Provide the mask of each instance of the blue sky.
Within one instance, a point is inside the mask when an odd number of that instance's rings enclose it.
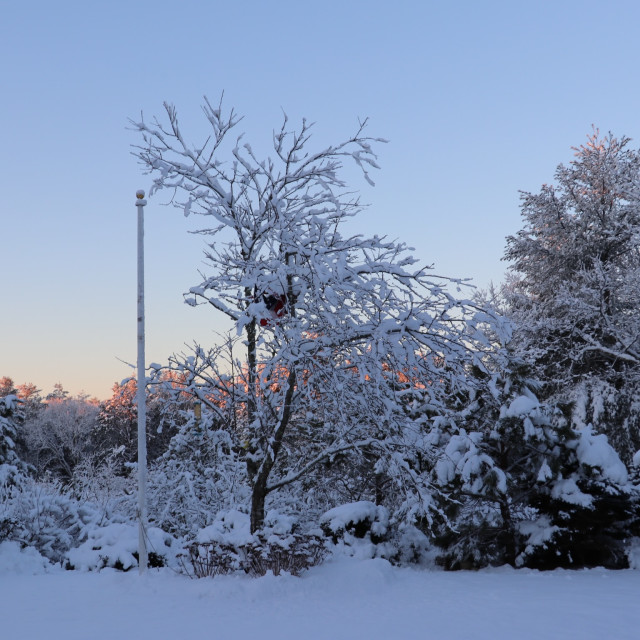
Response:
[[[197,142],[207,133],[200,112],[203,94],[215,101],[224,90],[226,105],[245,115],[243,127],[255,147],[266,147],[285,110],[293,124],[305,117],[317,123],[312,144],[320,147],[353,133],[359,118],[369,117],[369,134],[390,140],[378,148],[380,169],[373,190],[350,168],[345,177],[370,205],[360,218],[362,232],[384,234],[407,241],[421,260],[435,266],[435,273],[470,278],[480,287],[503,280],[504,238],[520,229],[519,190],[535,190],[552,179],[557,164],[572,160],[571,147],[583,144],[593,125],[640,143],[639,4],[632,1],[422,1],[327,0],[323,2],[166,0],[93,2],[3,1],[0,25],[0,66],[2,76],[0,171],[2,187],[0,214],[2,287],[0,372],[18,383],[33,382],[47,394],[58,381],[71,392],[109,397],[113,383],[127,376],[136,356],[135,191],[151,184],[130,153],[137,135],[127,128],[129,118],[161,116],[163,100],[176,104],[188,137]],[[164,196],[156,195],[146,207],[147,361],[161,362],[194,339],[207,345],[224,326],[213,310],[188,308],[181,294],[199,282],[203,239],[188,234],[198,223],[161,204]]]

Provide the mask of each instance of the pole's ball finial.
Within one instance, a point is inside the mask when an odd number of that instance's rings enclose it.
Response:
[[[138,199],[144,199],[145,195],[145,191],[143,190],[138,190],[136,193],[137,200]]]

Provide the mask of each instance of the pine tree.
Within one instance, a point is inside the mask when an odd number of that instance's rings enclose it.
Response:
[[[618,568],[628,566],[624,540],[638,534],[638,492],[629,484],[626,468],[604,436],[594,434],[590,428],[574,429],[558,409],[539,401],[536,394],[541,385],[532,378],[530,367],[512,355],[507,355],[500,369],[489,375],[481,375],[477,389],[456,419],[458,432],[451,437],[435,469],[437,481],[448,492],[452,528],[435,540],[445,550],[440,559],[447,568],[470,568],[508,563],[512,565],[541,568],[599,566]]]
[[[27,467],[20,459],[16,451],[17,429],[22,417],[17,396],[9,395],[0,399],[0,488],[13,486],[26,471]]]
[[[570,407],[572,424],[577,427],[591,424],[599,432],[605,433],[627,463],[640,446],[640,404],[636,399],[640,390],[640,224],[640,153],[629,148],[629,138],[600,137],[597,130],[577,152],[569,166],[560,165],[556,172],[556,185],[544,185],[539,193],[522,193],[523,229],[507,239],[506,259],[512,261],[510,269],[514,276],[504,290],[515,328],[514,345],[521,356],[534,364],[536,377],[544,382],[542,397],[557,405]]]

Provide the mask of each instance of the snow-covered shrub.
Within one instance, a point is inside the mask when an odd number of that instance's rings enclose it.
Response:
[[[398,565],[419,565],[431,567],[435,565],[436,550],[430,538],[416,526],[405,523],[399,523],[390,528],[390,534],[386,547],[390,550],[387,555],[383,556],[393,564]]]
[[[35,549],[31,547],[23,548],[18,542],[11,540],[6,540],[0,543],[0,575],[6,576],[8,574],[30,574],[34,575],[46,573],[54,568],[46,557],[44,557]]]
[[[19,490],[15,483],[16,478],[21,478],[21,485],[25,479],[15,473],[16,467],[9,465],[0,465],[0,542],[13,539],[17,536],[18,522],[14,514],[15,506],[15,496]]]
[[[640,492],[628,482],[627,469],[603,434],[595,435],[590,427],[579,430],[571,430],[571,435],[566,443],[561,472],[540,482],[540,489],[532,495],[532,504],[538,511],[538,519],[520,523],[520,532],[525,534],[520,553],[516,560],[518,565],[542,568],[554,568],[558,566],[569,568],[603,566],[610,568],[628,568],[627,539],[640,535]]]
[[[485,380],[485,386],[458,417],[457,433],[452,435],[435,468],[437,481],[453,500],[450,514],[454,528],[435,540],[444,549],[439,561],[447,568],[473,568],[504,563],[540,568],[598,566],[617,568],[627,564],[623,541],[638,528],[638,494],[629,483],[625,466],[602,434],[596,435],[588,425],[580,429],[571,428],[560,411],[538,401],[534,391],[536,385],[524,375],[526,368],[512,361],[510,369]]]
[[[17,521],[5,513],[4,513],[4,508],[0,508],[0,542],[7,540],[11,540],[14,534],[17,525]]]
[[[228,432],[216,429],[212,424],[210,414],[205,413],[201,424],[196,426],[192,420],[183,426],[171,441],[168,452],[154,463],[148,474],[149,517],[161,528],[179,537],[184,536],[193,537],[197,531],[210,524],[215,514],[249,502],[249,487],[246,481],[246,465],[240,461],[232,446],[231,438]]]
[[[341,505],[328,511],[321,517],[320,523],[326,536],[331,537],[334,544],[341,538],[348,536],[360,539],[368,537],[374,544],[383,540],[387,532],[389,516],[387,509],[368,501],[361,501],[353,503]]]
[[[638,570],[640,569],[640,537],[637,537],[630,540],[627,545],[626,551],[628,559],[629,568],[633,569]]]
[[[137,478],[134,472],[136,466],[128,466],[123,463],[121,448],[108,453],[100,460],[94,456],[89,456],[82,460],[74,469],[71,481],[66,488],[67,492],[80,502],[91,503],[100,513],[104,520],[108,521],[117,514],[119,518],[126,517],[132,520],[136,518],[137,502]]]
[[[434,549],[429,537],[417,527],[407,521],[407,512],[399,508],[396,513],[397,517],[391,517],[388,508],[369,501],[359,501],[354,503],[341,505],[329,510],[320,517],[320,526],[324,535],[328,540],[330,551],[335,555],[345,555],[362,559],[383,558],[394,564],[405,565],[411,564],[434,565]]]
[[[61,562],[67,552],[81,542],[86,533],[86,529],[100,520],[102,516],[92,504],[79,502],[63,491],[57,483],[39,483],[27,478],[18,489],[14,490],[3,504],[3,510],[12,522],[12,529],[8,538],[19,542],[25,547],[34,547],[41,554],[54,563]]]
[[[125,571],[138,566],[138,526],[130,523],[112,523],[105,526],[91,528],[88,532],[87,539],[77,547],[69,550],[65,557],[65,568],[84,571],[98,571],[107,567]],[[147,542],[149,553],[149,567],[160,567],[171,563],[175,557],[177,546],[176,540],[170,535],[156,527],[148,527],[147,532]]]
[[[187,553],[182,556],[182,566],[185,572],[194,577],[212,577],[237,572],[243,572],[254,577],[265,575],[268,571],[277,576],[284,572],[293,575],[298,575],[310,567],[320,563],[328,552],[323,538],[318,535],[296,531],[296,524],[293,519],[270,511],[265,520],[265,526],[259,533],[251,534],[249,516],[233,510],[219,513],[213,524],[199,532],[197,538],[186,547]]]
[[[352,503],[338,506],[326,512],[320,519],[320,525],[325,535],[335,545],[348,553],[360,557],[386,557],[389,550],[383,543],[388,539],[389,513],[387,508],[375,504],[369,501],[359,501]]]

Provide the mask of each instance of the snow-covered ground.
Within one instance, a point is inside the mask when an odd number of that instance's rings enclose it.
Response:
[[[4,640],[111,640],[122,638],[149,640],[200,638],[279,640],[439,639],[446,640],[547,640],[560,639],[637,640],[640,636],[640,570],[614,572],[605,570],[539,572],[504,568],[477,572],[446,572],[395,568],[382,560],[340,560],[312,569],[302,577],[281,576],[253,579],[242,576],[192,580],[168,570],[152,571],[142,578],[135,572],[123,573],[108,569],[95,573],[43,569],[42,562],[33,554],[20,553],[15,543],[0,544],[0,637]]]

